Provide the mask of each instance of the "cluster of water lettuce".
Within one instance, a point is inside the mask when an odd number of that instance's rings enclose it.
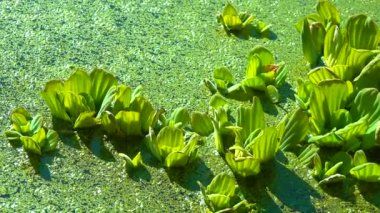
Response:
[[[273,159],[278,151],[301,146],[302,152],[299,156],[301,164],[313,164],[313,175],[319,179],[321,184],[335,182],[344,180],[348,174],[360,180],[372,182],[380,182],[380,165],[372,162],[368,162],[365,151],[380,144],[380,80],[377,75],[380,69],[380,51],[378,45],[380,41],[380,30],[374,22],[363,14],[349,18],[345,30],[340,29],[340,17],[335,7],[329,1],[319,1],[317,5],[318,13],[307,16],[297,26],[302,35],[303,53],[313,69],[309,72],[307,81],[298,81],[297,94],[298,109],[284,117],[277,126],[271,127],[266,125],[264,112],[259,97],[269,97],[274,104],[279,101],[278,87],[283,84],[287,73],[283,63],[276,64],[272,53],[264,47],[256,47],[251,51],[245,78],[241,83],[234,84],[231,72],[225,68],[214,70],[214,82],[206,80],[205,84],[213,94],[210,100],[213,116],[198,112],[189,113],[185,108],[178,108],[167,118],[162,110],[155,110],[150,101],[141,95],[141,86],[133,90],[125,85],[119,85],[115,77],[101,69],[94,69],[91,73],[78,69],[66,80],[54,80],[47,83],[41,95],[50,109],[53,118],[65,123],[73,130],[100,128],[107,136],[119,138],[135,136],[145,138],[145,142],[152,155],[166,167],[183,167],[196,160],[199,148],[205,143],[203,138],[213,132],[216,149],[236,175],[244,177],[252,176],[260,173],[262,162]],[[23,146],[26,152],[39,155],[56,149],[59,139],[57,132],[46,127],[40,114],[32,117],[24,108],[18,108],[11,113],[12,126],[5,134],[13,146]],[[235,180],[224,174],[219,174],[207,188],[201,187],[208,208],[212,211],[235,211],[249,207],[246,201],[235,196]],[[246,15],[239,15],[234,7],[228,4],[219,19],[227,31],[240,30],[251,22],[252,18]],[[251,106],[240,106],[237,110],[237,117],[233,118],[227,106],[228,101],[224,98],[229,98],[245,101],[253,101]],[[133,159],[120,152],[128,171],[144,165],[140,152]],[[337,152],[330,156],[322,155],[323,147],[334,147]]]
[[[340,15],[335,6],[328,1],[319,1],[317,5],[317,13],[309,15],[297,24],[297,28],[301,33],[304,56],[309,62],[313,69],[309,72],[307,81],[298,81],[296,98],[300,108],[309,114],[309,136],[305,140],[313,145],[308,146],[300,155],[300,160],[306,164],[312,161],[314,166],[313,173],[321,183],[330,183],[342,181],[349,174],[360,180],[374,182],[380,182],[380,165],[375,163],[368,163],[364,151],[380,145],[380,78],[378,77],[380,69],[380,30],[374,21],[365,15],[357,15],[349,18],[344,29],[340,25]],[[337,152],[333,155],[319,156],[325,147],[334,147]]]

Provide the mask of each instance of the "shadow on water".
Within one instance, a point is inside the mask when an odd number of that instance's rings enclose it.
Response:
[[[295,211],[304,212],[314,212],[316,211],[311,201],[310,196],[320,198],[319,193],[303,180],[292,171],[287,168],[281,163],[278,161],[271,161],[262,165],[262,170],[259,175],[251,178],[237,178],[237,181],[243,194],[248,201],[256,203],[260,209],[265,209],[266,212],[282,212],[283,205]],[[279,200],[282,204],[277,204],[274,200]]]
[[[171,181],[175,182],[185,189],[192,191],[198,191],[201,189],[200,188],[197,182],[199,181],[202,185],[207,186],[211,181],[213,177],[214,176],[212,172],[206,165],[203,160],[199,158],[193,163],[184,168],[167,168],[166,170],[169,177]]]
[[[345,180],[337,183],[333,183],[321,185],[320,186],[323,190],[325,192],[331,196],[334,197],[341,198],[339,199],[349,202],[354,203],[356,202],[356,198],[354,193],[355,191],[355,187],[353,182],[352,179],[347,179]]]
[[[52,177],[51,178],[51,173],[49,167],[49,165],[51,165],[55,157],[63,157],[56,151],[49,153],[42,156],[36,155],[37,154],[28,153],[28,158],[36,174],[39,174],[44,180],[51,181]]]
[[[357,185],[361,195],[362,195],[364,199],[378,208],[380,208],[380,183],[375,183],[359,182]]]
[[[260,28],[259,30],[258,27],[251,24],[241,30],[237,31],[231,31],[231,34],[241,39],[248,40],[249,38],[262,39],[277,40],[277,34],[273,32],[273,31],[269,29],[263,32],[260,32]]]
[[[85,130],[81,131],[78,131],[77,133],[81,141],[92,153],[93,154],[100,159],[109,162],[114,162],[115,160],[114,156],[113,155],[110,151],[105,145],[103,137],[103,134],[95,130],[95,133],[93,130],[89,130],[83,131]]]

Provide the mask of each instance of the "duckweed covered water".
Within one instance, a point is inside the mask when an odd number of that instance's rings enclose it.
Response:
[[[257,19],[272,24],[273,35],[269,38],[252,37],[247,40],[227,36],[217,22],[215,16],[223,8],[225,1],[196,0],[192,1],[166,0],[126,1],[119,0],[101,1],[46,1],[17,0],[0,2],[0,123],[2,131],[9,127],[9,114],[14,107],[23,106],[32,112],[40,112],[49,117],[49,111],[39,94],[47,80],[67,78],[72,72],[71,67],[105,68],[118,77],[119,81],[133,87],[143,84],[145,96],[149,97],[156,108],[163,107],[169,112],[180,106],[195,110],[207,111],[209,94],[201,85],[202,80],[210,77],[215,67],[228,66],[239,79],[243,76],[249,50],[256,45],[263,45],[274,52],[278,61],[285,61],[290,72],[288,80],[289,85],[280,89],[285,101],[278,110],[269,110],[270,123],[276,123],[286,112],[280,108],[290,110],[295,106],[291,88],[297,78],[305,78],[308,68],[302,54],[300,39],[294,25],[301,17],[314,11],[315,0],[233,1],[240,9],[253,13]],[[0,206],[1,212],[16,212],[33,210],[94,212],[105,211],[168,212],[199,212],[205,207],[196,180],[207,185],[215,174],[229,169],[217,153],[211,136],[201,151],[199,161],[183,170],[165,170],[145,151],[144,160],[148,165],[146,170],[137,171],[132,177],[128,177],[120,158],[115,155],[114,148],[95,133],[93,138],[83,138],[67,133],[62,133],[59,151],[42,157],[42,164],[33,167],[26,154],[21,150],[13,149],[2,134],[0,138]],[[321,189],[305,168],[300,168],[293,153],[280,153],[275,162],[271,162],[258,176],[252,179],[238,181],[247,199],[257,204],[259,210],[271,212],[291,211],[310,212],[359,212],[377,212],[380,206],[380,186],[375,184],[363,184],[347,183]],[[365,13],[380,24],[380,4],[378,0],[349,1],[338,0],[334,1],[344,20],[351,15]]]

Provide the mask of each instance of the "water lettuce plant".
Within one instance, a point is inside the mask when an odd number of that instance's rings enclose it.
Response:
[[[130,174],[135,170],[140,167],[146,166],[144,165],[141,153],[140,151],[132,160],[128,155],[121,153],[117,154],[123,159],[124,162],[123,165],[126,169],[128,174]]]
[[[324,0],[320,0],[317,5],[317,12],[304,17],[296,26],[297,30],[301,33],[303,52],[306,59],[310,64],[311,68],[320,65],[324,65],[328,67],[340,77],[340,79],[347,80],[353,76],[356,76],[365,65],[374,55],[379,53],[378,48],[378,44],[380,40],[380,33],[379,28],[373,20],[363,14],[350,17],[346,24],[345,30],[341,28],[340,23],[341,22],[339,13],[335,7],[331,2]]]
[[[12,126],[10,130],[5,131],[5,134],[9,142],[13,145],[17,147],[22,146],[26,152],[41,155],[46,152],[50,152],[55,150],[57,146],[59,139],[58,133],[53,130],[48,129],[44,126],[43,117],[39,114],[32,117],[28,111],[24,108],[16,108],[11,114],[10,119],[12,123]]]
[[[117,81],[114,76],[100,69],[95,69],[89,74],[84,70],[78,69],[66,80],[54,80],[47,82],[44,89],[41,93],[41,95],[49,108],[53,117],[66,122],[70,123],[73,128],[89,128],[101,124],[100,116],[105,110],[110,101],[106,98],[106,94],[112,87],[117,85]]]
[[[159,117],[163,112],[163,110],[155,110],[150,102],[146,98],[141,95],[141,91],[142,87],[137,87],[134,91],[129,87],[125,85],[119,85],[117,86],[111,87],[106,96],[107,104],[103,105],[106,108],[100,116],[101,123],[103,128],[107,134],[114,137],[143,136],[149,133],[149,128],[154,127],[157,125]]]
[[[198,153],[198,149],[203,143],[201,136],[195,133],[190,133],[185,135],[185,131],[182,129],[173,125],[166,126],[159,130],[158,134],[157,136],[151,127],[146,143],[148,148],[156,159],[163,163],[165,167],[183,167],[194,161],[197,157]]]
[[[318,154],[314,155],[313,162],[314,166],[313,171],[313,176],[317,178],[319,180],[319,184],[326,184],[340,182],[346,179],[346,175],[350,172],[352,158],[351,157],[348,153],[344,152],[337,152],[329,161],[325,161],[322,165],[322,160]]]
[[[229,2],[228,2],[224,8],[223,13],[217,16],[217,20],[223,27],[226,32],[229,33],[232,31],[239,31],[243,29],[253,22],[254,18],[254,16],[249,14],[245,12],[243,13],[239,13],[236,7]]]
[[[208,212],[246,212],[252,208],[252,205],[248,203],[245,199],[241,199],[237,194],[237,189],[238,187],[233,177],[230,176],[225,173],[221,173],[214,177],[210,184],[206,187],[199,182],[198,183],[200,186],[203,197],[206,204],[208,208]]]
[[[304,124],[307,120],[307,116],[302,114],[302,111],[294,112],[290,117],[286,117],[275,127],[267,127],[265,120],[265,115],[260,101],[257,97],[253,97],[252,107],[239,106],[237,113],[236,125],[234,125],[228,120],[228,116],[224,108],[219,108],[216,112],[213,122],[214,126],[214,136],[216,148],[221,155],[224,155],[227,163],[235,174],[243,177],[252,176],[258,174],[261,170],[260,166],[262,162],[265,162],[274,158],[280,147],[282,142],[285,142],[283,148],[285,149],[296,141],[302,140],[306,135],[308,130]]]
[[[288,72],[285,68],[285,64],[282,62],[276,65],[274,55],[269,50],[261,46],[257,46],[250,51],[245,77],[240,83],[235,84],[233,74],[226,68],[215,69],[213,74],[214,82],[206,79],[204,83],[213,94],[218,92],[225,97],[243,101],[252,100],[253,95],[254,96],[268,97],[274,103],[279,102],[279,94],[277,88],[284,84]]]

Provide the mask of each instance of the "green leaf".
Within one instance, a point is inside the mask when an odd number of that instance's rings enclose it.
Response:
[[[359,120],[355,122],[351,123],[347,125],[343,128],[336,131],[335,134],[339,136],[345,140],[346,141],[348,141],[355,137],[357,137],[365,134],[368,128],[368,120],[366,115],[365,117],[363,117]]]
[[[90,94],[91,88],[91,79],[89,75],[88,75],[86,71],[79,69],[78,69],[65,81],[64,86],[64,90],[72,92],[76,94],[84,93],[85,94]]]
[[[328,25],[339,25],[341,20],[340,17],[338,10],[336,8],[330,1],[326,0],[319,0],[316,8],[318,13],[321,17],[323,19],[328,21],[329,22]]]
[[[101,124],[101,120],[95,117],[95,112],[93,111],[89,111],[91,112],[84,112],[80,113],[74,124],[74,128],[77,129],[94,127],[95,126]]]
[[[24,150],[27,152],[33,153],[39,155],[41,155],[41,149],[38,143],[36,143],[31,137],[25,136],[21,136],[20,139],[23,145]]]
[[[329,175],[331,176],[326,177],[319,182],[319,185],[325,184],[336,183],[341,182],[346,179],[346,176],[341,174],[336,173],[338,174]]]
[[[122,153],[117,154],[124,160],[126,169],[128,173],[130,173],[134,170],[141,166],[145,166],[144,165],[143,161],[142,156],[140,151],[133,159],[133,160],[127,155],[126,155]]]
[[[131,110],[139,112],[140,114],[141,129],[144,134],[147,133],[148,133],[149,129],[151,126],[154,127],[156,119],[156,112],[150,102],[143,97],[141,95],[140,97],[136,97],[131,104],[130,108]]]
[[[132,93],[132,89],[129,87],[125,85],[119,85],[116,90],[115,93],[114,100],[114,104],[113,108],[114,112],[118,112],[122,110],[125,110],[130,106]]]
[[[213,131],[213,125],[211,119],[207,114],[199,112],[193,112],[191,115],[191,124],[192,130],[202,136],[206,136],[210,135]]]
[[[117,86],[117,81],[115,77],[111,74],[101,69],[94,69],[90,74],[92,87],[91,85],[91,95],[94,101],[96,109],[98,112],[104,99],[109,89],[113,86]]]
[[[24,136],[17,131],[7,130],[6,132],[5,130],[5,135],[8,141],[13,145],[17,147],[18,147],[22,144],[20,144],[21,140],[20,142],[20,137]]]
[[[280,96],[278,91],[276,87],[272,85],[268,85],[267,88],[266,93],[267,95],[270,99],[272,103],[278,103],[280,100]]]
[[[285,128],[284,133],[282,137],[280,148],[280,149],[285,150],[289,148],[293,147],[305,139],[309,131],[309,120],[308,116],[303,110],[299,109],[295,111],[288,117],[290,118],[285,118]]]
[[[142,134],[141,131],[141,123],[140,114],[139,112],[129,111],[120,111],[120,112],[116,114],[115,119],[121,131],[127,136],[137,136]]]
[[[250,146],[253,156],[263,162],[267,161],[273,158],[276,154],[278,150],[279,146],[279,142],[277,136],[277,132],[276,128],[272,127],[266,127],[253,141],[252,146]]]
[[[157,136],[155,134],[153,129],[151,128],[150,127],[149,133],[146,139],[146,143],[148,148],[151,152],[154,157],[158,160],[161,161],[163,161],[164,157],[166,157],[167,156],[162,156],[161,158],[161,154],[158,145],[157,140]]]
[[[222,15],[223,22],[228,30],[237,30],[241,29],[242,25],[242,21],[239,16],[237,9],[230,3],[228,2],[226,6],[224,8]]]
[[[158,150],[160,154],[163,158],[166,158],[169,154],[173,152],[177,152],[181,151],[184,147],[184,138],[182,130],[178,128],[169,126],[167,126],[160,130],[160,131],[157,136],[157,142]]]
[[[229,86],[234,80],[234,79],[231,73],[227,68],[223,67],[221,68],[215,69],[213,75],[215,81],[218,89],[222,90],[226,90]]]
[[[86,104],[86,100],[84,96],[70,92],[64,92],[59,94],[63,95],[62,96],[62,101],[66,111],[72,120],[74,122],[82,112],[89,111],[91,111],[91,108]]]
[[[380,80],[378,76],[380,72],[380,54],[365,66],[359,75],[354,80],[355,87],[359,90],[365,88],[369,88],[371,87],[375,88],[380,89]]]
[[[327,133],[323,135],[318,135],[310,137],[308,141],[310,143],[315,143],[319,145],[319,146],[336,147],[344,145],[344,140],[336,134],[335,133],[334,129],[333,131]]]
[[[312,83],[317,84],[318,84],[323,81],[333,79],[339,79],[337,75],[332,71],[329,68],[325,67],[318,67],[312,70],[308,73],[308,78]]]
[[[347,38],[349,43],[351,47],[358,49],[365,49],[370,50],[377,49],[380,41],[380,32],[379,28],[373,20],[365,15],[361,14],[362,15],[351,16],[347,22]]]
[[[43,123],[43,118],[41,114],[38,114],[34,116],[30,123],[31,129],[32,134],[35,134],[41,127],[42,129]]]
[[[325,33],[325,29],[322,24],[323,23],[315,22],[309,22],[309,20],[305,18],[301,34],[302,42],[302,47],[304,56],[308,62],[309,62],[311,67],[315,67],[318,63],[322,54],[323,50],[323,46],[326,32]]]
[[[260,161],[251,156],[243,157],[239,157],[235,158],[234,154],[227,152],[225,156],[226,161],[229,166],[234,173],[240,176],[245,177],[257,175],[260,171]]]
[[[235,194],[236,183],[234,178],[230,176],[225,173],[220,173],[212,179],[211,183],[207,186],[206,193],[209,194],[221,194],[229,197],[233,197]]]
[[[342,33],[339,27],[339,26],[334,25],[330,27],[326,33],[324,43],[324,61],[327,66],[331,67],[337,64],[338,62],[339,55],[341,54],[341,50],[343,46],[345,41],[343,37]]]
[[[363,150],[357,150],[355,153],[354,157],[353,164],[355,167],[363,164],[367,163],[367,159],[365,154]]]
[[[209,201],[212,208],[211,210],[214,212],[217,212],[221,210],[228,209],[226,208],[230,207],[230,197],[224,195],[216,194],[210,194],[212,195],[207,195]]]
[[[71,120],[66,111],[64,106],[58,97],[57,92],[62,91],[64,90],[62,81],[53,80],[46,83],[44,90],[44,91],[41,92],[41,95],[45,102],[48,106],[49,107],[52,114],[52,116],[65,121],[69,121],[70,122]]]
[[[228,101],[220,95],[218,94],[214,94],[210,99],[209,104],[211,108],[212,106],[212,108],[217,110],[218,109],[223,107],[228,104]]]
[[[302,151],[298,157],[299,161],[300,161],[301,165],[308,165],[318,152],[319,151],[319,147],[314,144],[310,144]]]
[[[101,123],[104,130],[110,135],[114,135],[118,136],[122,135],[121,131],[118,125],[114,115],[110,112],[108,111],[104,111],[106,112],[102,114],[101,119]]]
[[[380,119],[380,94],[378,90],[374,88],[367,88],[359,91],[359,92],[355,98],[351,108],[350,112],[354,120],[358,120],[363,117],[368,116],[369,132],[373,131],[374,133],[377,127],[377,123]]]
[[[279,87],[282,86],[285,82],[287,75],[289,71],[289,69],[286,69],[285,64],[286,63],[279,63],[278,66],[276,73],[275,82],[275,86]]]
[[[172,152],[165,158],[164,162],[164,166],[169,168],[178,167],[182,167],[186,166],[189,162],[189,156],[182,152]]]
[[[44,128],[40,128],[32,137],[31,135],[32,140],[39,145],[40,148],[44,147],[47,141],[45,140],[46,138],[46,133]]]
[[[249,78],[245,78],[241,83],[242,87],[243,85],[243,89],[244,91],[247,87],[255,90],[262,91],[266,91],[267,89],[265,81],[262,78],[258,77],[251,77]]]
[[[172,113],[169,119],[169,122],[176,124],[181,123],[180,127],[183,127],[189,124],[190,122],[190,115],[187,109],[182,107],[178,107],[180,108],[175,109]]]
[[[59,140],[59,136],[57,132],[53,130],[48,130],[48,132],[46,138],[47,141],[44,147],[42,147],[42,151],[45,152],[49,152],[54,151],[57,147]]]
[[[238,112],[237,125],[238,126],[243,128],[242,133],[242,140],[244,141],[249,137],[250,133],[257,129],[261,129],[265,128],[265,115],[260,101],[258,97],[253,97],[252,106],[250,107],[245,107],[241,106],[238,108]]]
[[[112,104],[113,103],[117,101],[114,101],[115,97],[118,87],[114,86],[112,86],[107,92],[107,93],[104,98],[100,108],[96,115],[96,118],[101,118],[102,115]],[[119,108],[115,109],[115,105],[113,109],[113,110],[115,113],[119,112]],[[95,106],[93,108],[95,111]]]
[[[323,172],[322,163],[320,158],[318,154],[317,153],[312,156],[314,156],[313,159],[314,168],[313,169],[313,176],[317,177],[318,178],[319,178],[323,176]]]
[[[350,170],[350,174],[359,180],[369,182],[380,182],[380,165],[375,163],[365,163],[358,166],[356,166]]]

